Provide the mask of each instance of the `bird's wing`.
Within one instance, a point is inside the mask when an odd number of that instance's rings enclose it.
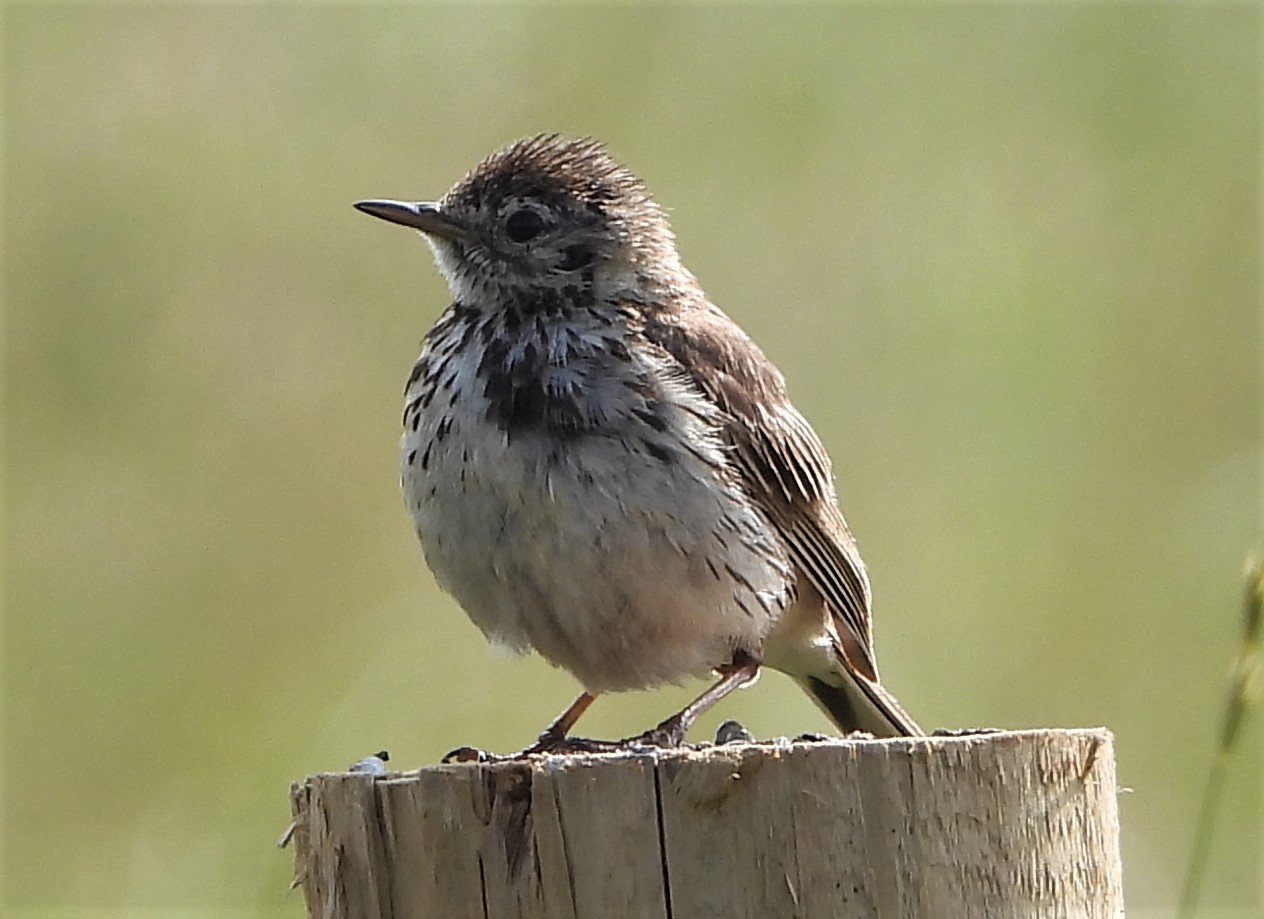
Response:
[[[836,503],[829,457],[813,429],[786,398],[782,375],[742,330],[717,308],[706,302],[694,304],[687,312],[647,317],[642,331],[646,338],[664,350],[680,368],[723,412],[725,423],[723,434],[746,491],[780,529],[794,563],[825,600],[834,617],[848,662],[862,675],[878,680],[871,638],[870,592],[867,576],[853,538]]]

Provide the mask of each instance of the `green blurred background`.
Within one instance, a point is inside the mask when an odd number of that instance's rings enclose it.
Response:
[[[493,147],[542,129],[603,137],[671,209],[685,259],[710,293],[788,373],[792,393],[835,457],[841,497],[874,579],[879,656],[887,683],[925,726],[1110,726],[1117,734],[1129,914],[1168,916],[1180,881],[1236,632],[1243,556],[1260,538],[1260,18],[1254,6],[529,6],[6,4],[3,9],[3,269],[5,369],[4,876],[8,916],[301,915],[301,898],[285,892],[291,856],[272,847],[288,820],[287,782],[387,747],[399,769],[430,762],[459,743],[510,751],[527,743],[576,690],[567,674],[494,654],[426,572],[396,489],[402,380],[447,295],[420,240],[353,212],[358,197],[435,197]],[[1207,916],[1258,916],[1261,901],[1260,720],[1256,717],[1215,840]],[[737,716],[761,737],[826,729],[823,719],[786,679],[771,673],[700,726]],[[617,737],[648,727],[698,689],[697,685],[602,700],[584,721],[584,733]]]

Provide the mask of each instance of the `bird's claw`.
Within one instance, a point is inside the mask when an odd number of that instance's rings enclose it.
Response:
[[[939,737],[947,737],[952,738],[1002,733],[1008,729],[984,727],[986,728],[951,729],[943,728],[938,728],[931,732],[930,736]]]
[[[486,763],[500,760],[505,758],[470,746],[463,746],[451,750],[440,759],[441,764],[466,763]]]
[[[569,755],[614,752],[620,749],[620,743],[579,737],[572,737],[552,734],[546,731],[531,745],[514,755],[513,759],[522,759],[534,755]]]
[[[505,755],[494,754],[468,746],[457,747],[441,759],[443,764],[463,763],[483,764],[525,760],[533,756],[546,755],[577,755],[620,752],[639,748],[674,749],[683,745],[686,727],[679,717],[671,717],[642,734],[617,741],[608,741],[568,736],[549,731],[543,732],[534,743],[515,754]]]
[[[680,747],[684,741],[685,729],[677,718],[669,718],[655,727],[639,735],[619,741],[621,747],[651,747],[661,749],[672,749]]]
[[[440,762],[444,764],[464,763],[485,764],[522,761],[534,756],[547,755],[577,755],[618,751],[624,748],[624,742],[615,742],[576,737],[560,736],[546,732],[539,737],[536,742],[516,753],[506,755],[487,752],[471,746],[458,747],[445,755]]]

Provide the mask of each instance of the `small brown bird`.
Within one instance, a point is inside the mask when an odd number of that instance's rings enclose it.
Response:
[[[667,220],[638,177],[615,162],[598,141],[543,135],[515,142],[485,159],[436,203],[362,200],[360,211],[418,230],[428,241],[455,300],[429,332],[405,389],[402,488],[427,560],[437,579],[491,640],[521,651],[531,649],[575,675],[586,690],[528,750],[563,749],[566,734],[598,693],[651,687],[714,671],[721,677],[707,692],[639,740],[675,745],[701,713],[768,665],[793,677],[840,729],[882,736],[921,735],[920,729],[880,684],[872,644],[869,580],[836,499],[829,457],[811,426],[787,399],[782,374],[736,324],[711,302],[680,260]]]

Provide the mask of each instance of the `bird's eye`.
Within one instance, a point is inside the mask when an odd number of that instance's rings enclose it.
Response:
[[[520,209],[510,214],[506,221],[505,228],[506,233],[510,240],[517,243],[524,243],[536,237],[544,230],[545,224],[543,219],[536,211],[528,209]]]

